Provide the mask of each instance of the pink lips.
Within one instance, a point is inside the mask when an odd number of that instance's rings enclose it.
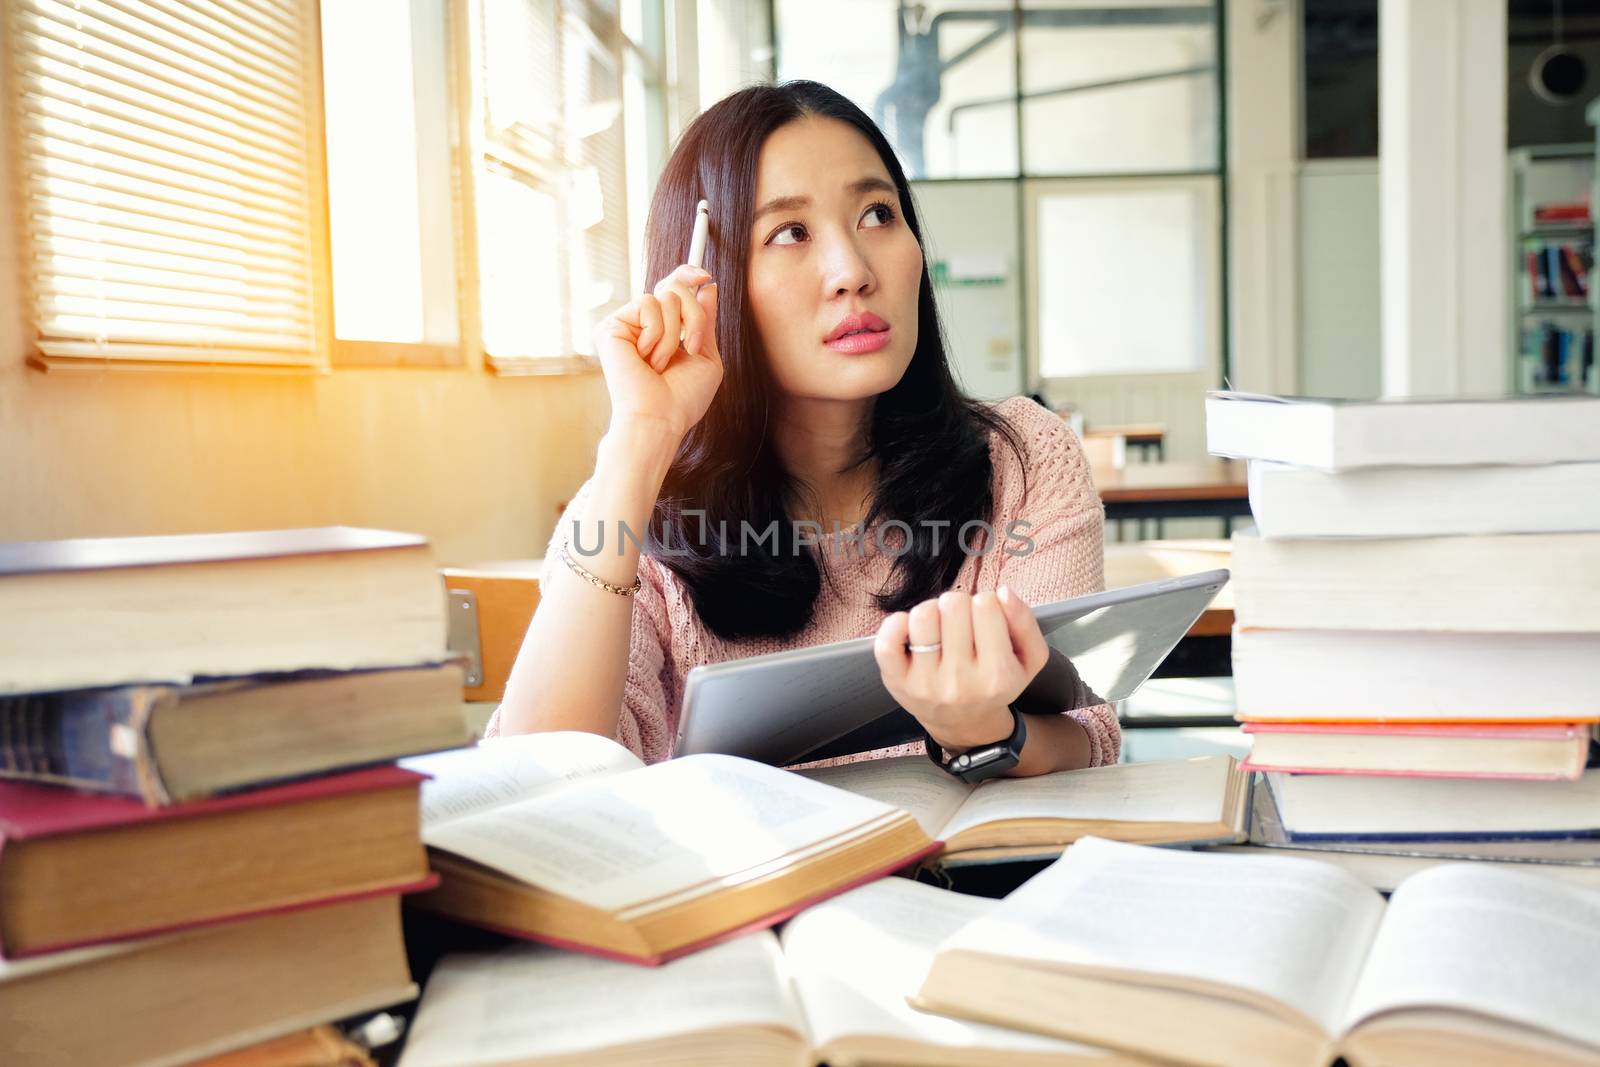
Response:
[[[848,315],[836,325],[823,341],[829,348],[842,353],[857,354],[880,350],[888,344],[890,327],[888,323],[870,312],[861,312]]]

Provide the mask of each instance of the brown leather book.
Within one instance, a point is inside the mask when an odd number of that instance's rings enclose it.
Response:
[[[416,997],[402,938],[399,896],[390,894],[22,961],[0,961],[0,1044],[5,1064],[32,1067],[130,1067],[153,1064],[174,1065],[257,1044],[280,1035],[295,1034],[328,1021],[376,1011]],[[306,1067],[326,1067],[367,1062],[350,1058],[305,1060]],[[238,1067],[280,1067],[277,1060],[245,1058]]]
[[[151,808],[129,798],[83,794],[41,785],[0,781],[0,956],[16,958],[275,911],[303,908],[335,900],[424,887],[431,879],[419,834],[418,775],[392,765],[162,808]]]

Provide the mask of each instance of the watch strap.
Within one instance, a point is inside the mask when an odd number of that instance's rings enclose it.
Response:
[[[930,760],[951,775],[970,783],[981,781],[1004,773],[1018,765],[1027,734],[1025,714],[1014,703],[1008,706],[1014,721],[1010,737],[991,744],[973,747],[958,755],[945,758],[942,747],[924,728],[925,747]]]

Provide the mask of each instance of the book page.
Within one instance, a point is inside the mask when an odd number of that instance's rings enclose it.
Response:
[[[1092,1048],[1063,1040],[921,1012],[905,1001],[920,988],[938,944],[966,924],[991,910],[998,901],[950,892],[902,878],[885,878],[803,911],[785,926],[780,940],[816,1047],[837,1039],[865,1035],[913,1040],[957,1048],[1092,1053]]]
[[[1023,778],[990,780],[979,784],[942,831],[945,840],[962,831],[988,822],[1024,818],[1051,818],[1069,820],[1208,823],[1223,820],[1232,757],[1223,755],[1198,758],[1118,764]]]
[[[1440,1007],[1472,1011],[1541,1029],[1600,1050],[1600,892],[1561,883],[1542,875],[1462,863],[1436,867],[1411,876],[1393,895],[1346,1017],[1350,1027],[1380,1011],[1409,1007]]]
[[[400,760],[400,766],[432,776],[421,786],[421,810],[425,841],[430,828],[464,816],[564,788],[574,782],[644,767],[639,759],[617,742],[596,734],[573,731],[564,731],[488,739],[474,746]]]
[[[800,769],[792,773],[889,804],[912,814],[929,838],[937,839],[946,823],[972,791],[972,787],[939,768],[924,756],[907,755],[825,767]]]
[[[424,831],[425,842],[539,887],[599,908],[615,911],[769,863],[896,813],[890,806],[818,783],[784,770],[730,756],[704,754],[657,763],[634,772],[575,784],[555,793],[453,819]]]
[[[765,931],[713,946],[654,968],[521,943],[496,951],[453,954],[442,959],[430,977],[400,1061],[400,1067],[459,1067],[520,1062],[722,1027],[743,1026],[783,1027],[803,1041],[804,1023],[783,972],[783,961],[772,933]]]
[[[1330,1036],[1335,1035],[1385,906],[1380,895],[1337,867],[1311,860],[1202,853],[1126,844],[1088,836],[1070,847],[1062,858],[1011,894],[992,912],[965,927],[940,948],[957,948],[1125,975],[1196,979],[1237,988],[1295,1009]]]

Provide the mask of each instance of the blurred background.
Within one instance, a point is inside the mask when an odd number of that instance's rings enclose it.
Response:
[[[1204,462],[1202,395],[1218,387],[1339,396],[1600,390],[1593,359],[1592,222],[1600,4],[1587,0],[459,0],[4,1],[4,97],[0,284],[6,294],[0,393],[0,541],[340,524],[422,531],[447,565],[537,555],[567,498],[587,476],[608,415],[604,381],[589,353],[592,324],[641,288],[643,219],[658,171],[680,132],[699,111],[751,81],[811,77],[845,92],[884,127],[913,182],[954,360],[967,390],[985,398],[1034,393],[1075,423],[1102,469]],[[1215,535],[1216,522],[1178,518],[1157,533]]]

